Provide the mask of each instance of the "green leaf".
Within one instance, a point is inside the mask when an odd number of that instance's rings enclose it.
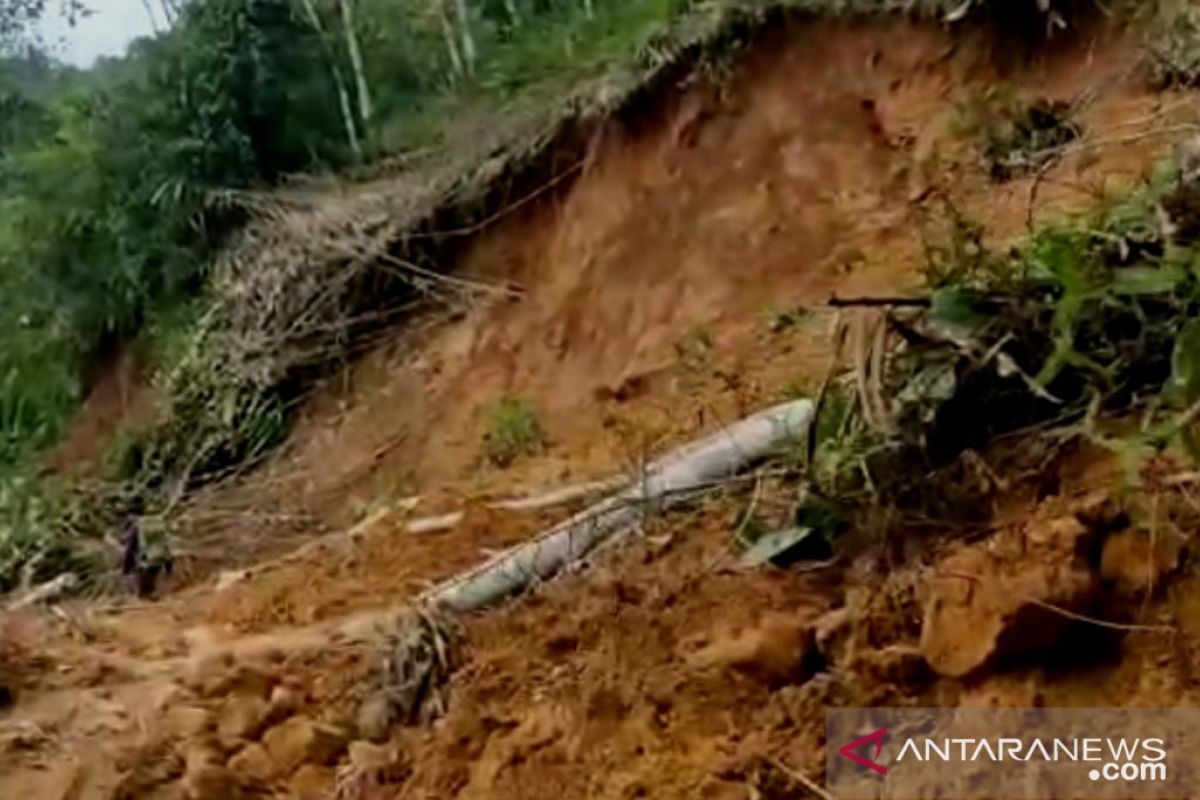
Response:
[[[979,310],[978,296],[968,288],[960,285],[948,285],[935,290],[931,296],[931,319],[936,323],[962,330],[971,331],[977,330],[987,323],[989,318]]]
[[[769,563],[782,568],[804,557],[815,558],[828,557],[830,547],[828,541],[813,529],[805,527],[793,527],[786,530],[764,534],[745,552],[740,560],[740,565],[744,568],[757,568]]]
[[[940,406],[947,401],[952,399],[958,388],[957,375],[954,362],[936,361],[921,367],[907,382],[896,396],[894,400],[898,418],[905,419],[915,417],[925,422],[930,422]]]
[[[1200,399],[1200,319],[1193,319],[1184,325],[1176,339],[1171,358],[1172,372],[1168,389],[1169,398],[1180,405],[1190,405]]]
[[[1187,278],[1187,273],[1183,268],[1168,266],[1155,267],[1147,266],[1126,267],[1114,271],[1110,292],[1120,296],[1142,296],[1170,293]]]

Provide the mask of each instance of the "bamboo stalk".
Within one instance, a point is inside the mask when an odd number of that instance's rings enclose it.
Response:
[[[373,105],[370,89],[366,78],[364,63],[356,32],[353,13],[352,0],[340,0],[340,7],[347,49],[355,82],[360,117],[365,128],[373,117]]]
[[[644,517],[647,505],[667,508],[685,498],[687,492],[734,474],[807,432],[813,416],[813,403],[807,399],[771,407],[650,464],[643,479],[531,540],[494,557],[478,567],[438,585],[422,596],[421,600],[430,606],[462,612],[483,608],[539,580],[547,579],[583,557],[601,544],[619,538],[638,526]]]
[[[477,50],[471,28],[469,10],[465,0],[453,0],[456,14],[458,20],[461,43],[461,52],[464,70],[466,75],[471,76],[475,73],[476,54]]]

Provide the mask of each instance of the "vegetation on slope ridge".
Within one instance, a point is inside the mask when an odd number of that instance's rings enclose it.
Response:
[[[21,466],[55,437],[83,391],[86,365],[137,336],[162,335],[170,343],[150,342],[148,349],[173,353],[159,368],[169,397],[165,418],[121,456],[123,480],[88,495],[57,495],[30,479],[5,481],[0,496],[0,587],[11,585],[23,563],[30,579],[59,568],[63,545],[81,534],[103,532],[134,507],[162,509],[190,485],[265,452],[286,429],[288,409],[306,380],[352,353],[356,336],[396,317],[425,284],[413,277],[438,266],[437,243],[397,251],[396,244],[458,203],[467,220],[487,209],[496,183],[513,179],[552,146],[582,111],[579,95],[562,104],[563,87],[618,64],[619,80],[591,88],[594,114],[608,113],[664,69],[780,8],[827,13],[913,12],[958,18],[992,3],[799,0],[792,2],[717,2],[505,3],[401,9],[380,0],[357,0],[354,19],[343,17],[344,4],[278,0],[194,0],[166,34],[136,44],[130,56],[83,73],[43,63],[44,89],[25,79],[15,85],[17,123],[0,145],[4,207],[0,217],[0,286],[13,300],[0,313],[0,463]],[[228,249],[210,289],[215,252],[255,212],[279,213],[272,200],[257,191],[298,170],[338,169],[396,154],[416,164],[454,138],[450,132],[466,117],[494,118],[532,94],[552,98],[533,106],[532,123],[471,153],[431,161],[440,166],[416,197],[390,198],[379,208],[379,228],[345,233],[346,216],[331,219],[325,251],[284,250],[289,262],[263,260],[253,230]],[[387,305],[362,306],[364,292],[380,285],[361,270],[390,259],[403,275],[382,293]],[[23,52],[5,61],[6,74],[18,74],[41,56]],[[331,305],[316,309],[317,326],[293,336],[317,297]],[[185,300],[211,291],[214,302]],[[337,291],[320,291],[336,275]]]

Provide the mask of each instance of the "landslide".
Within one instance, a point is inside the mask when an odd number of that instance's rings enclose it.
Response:
[[[1192,119],[1189,95],[1147,86],[1136,35],[1103,28],[1018,54],[1007,39],[894,20],[802,23],[764,33],[734,66],[663,93],[597,131],[576,179],[525,204],[466,243],[454,274],[489,285],[520,285],[524,295],[467,302],[392,334],[306,405],[282,453],[259,470],[197,495],[179,589],[152,603],[73,603],[8,619],[14,706],[0,717],[0,796],[95,798],[364,797],[793,797],[804,793],[789,771],[820,777],[824,705],[1176,705],[1194,697],[1195,573],[1182,559],[1159,566],[1155,542],[1118,537],[1120,469],[1106,454],[1084,447],[1032,486],[1013,476],[979,525],[908,546],[889,543],[852,562],[816,570],[738,570],[731,532],[746,515],[747,492],[732,490],[650,523],[643,536],[585,572],[527,594],[497,611],[465,620],[444,716],[429,723],[375,730],[359,716],[388,640],[384,613],[422,588],[530,535],[562,512],[525,515],[483,509],[481,499],[635,469],[652,454],[781,397],[817,390],[834,354],[829,296],[897,295],[920,286],[929,240],[949,209],[981,223],[987,244],[1001,249],[1035,221],[1101,206],[1147,177],[1172,145],[1163,131]],[[1034,170],[999,183],[970,122],[998,84],[1019,100],[1072,103],[1081,146]],[[528,398],[547,434],[547,449],[501,468],[482,457],[489,410],[505,394]],[[464,521],[435,536],[406,533],[407,515],[468,506]],[[1046,604],[1133,627],[1064,624]],[[1093,540],[1108,556],[1079,561],[1080,541]],[[1013,629],[1031,605],[1048,614]],[[216,572],[259,564],[219,582]],[[1048,625],[1068,644],[1042,641]],[[396,501],[419,495],[417,510]]]

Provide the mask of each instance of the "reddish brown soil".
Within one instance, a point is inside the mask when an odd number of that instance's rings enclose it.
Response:
[[[621,472],[661,449],[819,381],[831,360],[829,295],[903,291],[920,283],[923,223],[949,199],[1002,243],[1024,231],[1035,179],[993,184],[970,136],[960,132],[964,106],[999,84],[1024,97],[1074,98],[1093,92],[1082,116],[1088,143],[1048,170],[1037,187],[1037,216],[1083,210],[1145,174],[1170,143],[1149,134],[1183,111],[1174,98],[1147,93],[1135,77],[1137,49],[1121,38],[1096,37],[1025,60],[982,38],[953,41],[936,28],[891,24],[801,26],[761,44],[728,82],[687,88],[638,121],[604,131],[585,170],[568,191],[512,215],[477,238],[458,266],[462,274],[505,278],[526,288],[524,299],[469,308],[461,318],[424,320],[357,364],[312,400],[283,454],[266,468],[205,495],[189,510],[188,571],[196,584],[153,603],[106,609],[84,604],[21,619],[18,706],[0,719],[0,797],[129,798],[329,797],[336,781],[341,797],[786,797],[801,793],[771,759],[819,775],[823,705],[859,703],[1178,704],[1196,692],[1188,665],[1197,651],[1194,576],[1176,576],[1142,616],[1180,627],[1181,637],[1133,634],[1104,650],[1107,661],[1011,667],[961,679],[935,678],[912,666],[927,583],[920,561],[884,574],[874,562],[813,574],[731,571],[733,502],[719,498],[689,514],[670,516],[592,571],[557,583],[465,624],[465,655],[449,687],[449,713],[430,725],[394,729],[388,744],[267,759],[270,775],[253,779],[248,761],[267,733],[222,739],[219,720],[263,701],[275,683],[297,696],[288,714],[353,729],[354,711],[366,688],[374,638],[347,634],[341,619],[401,604],[425,583],[453,573],[556,518],[484,512],[475,499]],[[383,514],[354,536],[336,536],[218,591],[209,575],[280,551],[412,493],[423,497],[418,514],[470,503],[467,521],[445,534],[404,534],[402,513]],[[487,408],[506,392],[530,398],[551,438],[550,451],[499,470],[480,457]],[[1064,474],[1064,497],[1038,505],[1024,494],[1006,498],[994,527],[1020,535],[1073,512],[1073,487],[1105,485],[1101,471]],[[861,647],[812,680],[811,648],[797,637],[826,609],[846,603]],[[771,331],[770,315],[799,305],[814,311],[792,327]]]
[[[77,416],[47,461],[47,468],[66,475],[87,475],[102,467],[102,461],[117,435],[147,421],[155,411],[156,394],[133,348],[121,348],[111,358],[97,366],[95,380]]]

